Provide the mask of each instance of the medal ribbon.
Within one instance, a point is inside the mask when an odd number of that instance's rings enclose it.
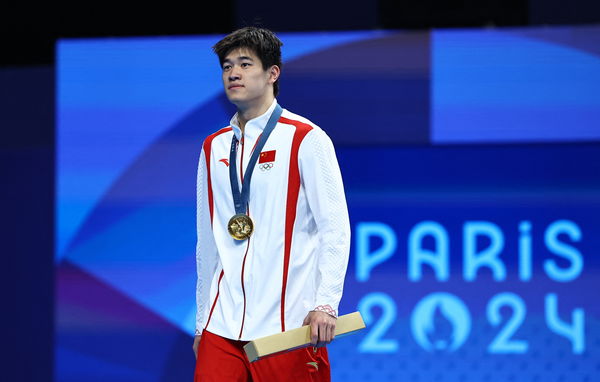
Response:
[[[255,166],[259,156],[269,136],[275,127],[282,113],[283,109],[277,104],[268,121],[264,129],[262,134],[259,138],[251,157],[243,178],[242,185],[242,191],[240,193],[237,175],[236,154],[237,156],[237,144],[238,140],[234,133],[230,152],[229,170],[231,187],[236,214],[241,214],[246,212],[246,206],[248,202],[251,178]]]

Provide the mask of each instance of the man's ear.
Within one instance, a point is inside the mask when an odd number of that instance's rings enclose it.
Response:
[[[280,69],[277,65],[273,65],[269,70],[269,83],[273,84],[274,83],[276,82],[280,75]]]

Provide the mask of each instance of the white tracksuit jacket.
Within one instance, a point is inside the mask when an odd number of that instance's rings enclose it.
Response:
[[[259,159],[252,175],[248,211],[254,223],[254,232],[248,240],[238,241],[231,238],[227,230],[227,223],[235,213],[229,177],[229,155],[233,133],[240,142],[237,157],[238,180],[241,188],[241,171],[245,172],[253,149],[276,105],[276,100],[263,115],[246,122],[243,140],[237,122],[237,115],[232,118],[230,127],[224,128],[206,138],[199,161],[197,185],[197,303],[196,334],[205,329],[220,336],[237,340],[250,340],[301,326],[308,312],[318,306],[329,305],[336,314],[342,294],[343,284],[349,256],[350,226],[341,175],[331,140],[320,128],[309,121],[284,109],[281,117],[262,150],[264,160]]]

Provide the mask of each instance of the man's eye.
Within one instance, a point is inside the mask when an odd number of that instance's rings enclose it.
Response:
[[[225,65],[224,67],[223,65],[223,70],[226,71],[230,69],[232,67],[229,65]]]
[[[248,63],[242,63],[241,65],[243,68],[246,67],[250,66],[252,64]]]

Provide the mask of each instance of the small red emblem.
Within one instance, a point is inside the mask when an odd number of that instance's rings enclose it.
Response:
[[[262,163],[275,162],[276,150],[272,150],[270,151],[261,152],[259,159],[259,164]]]
[[[219,162],[223,162],[227,167],[229,167],[229,163],[228,159],[223,158],[225,159],[220,159]]]

